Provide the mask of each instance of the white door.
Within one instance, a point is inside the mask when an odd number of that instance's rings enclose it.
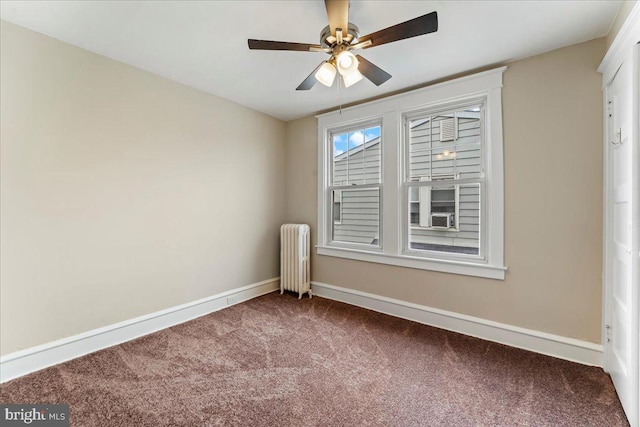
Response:
[[[607,114],[606,122],[605,177],[605,252],[604,256],[605,278],[605,367],[609,372],[631,425],[637,427],[639,422],[638,406],[639,398],[638,384],[639,378],[638,354],[639,348],[638,297],[638,260],[637,231],[638,225],[637,199],[639,189],[637,183],[638,153],[636,132],[637,120],[633,120],[633,114],[637,114],[637,107],[632,105],[637,95],[632,91],[633,81],[638,79],[636,66],[629,60],[624,62],[613,80],[606,88]]]

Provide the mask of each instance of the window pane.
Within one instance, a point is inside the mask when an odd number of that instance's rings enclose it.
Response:
[[[460,108],[456,111],[445,114],[435,115],[426,115],[409,121],[409,179],[414,181],[425,177],[430,178],[439,175],[455,175],[456,179],[480,179],[482,170],[481,153],[482,135],[481,128],[482,112],[479,105]]]
[[[340,223],[342,214],[342,202],[341,204],[342,198],[341,196],[342,190],[332,191],[332,217],[334,223]]]
[[[379,246],[380,208],[380,188],[368,188],[366,189],[355,189],[341,190],[341,217],[339,225],[334,221],[333,226],[332,241],[354,243],[366,244],[375,246]]]
[[[408,187],[408,195],[409,205],[408,209],[410,226],[409,233],[409,247],[413,250],[418,250],[478,255],[480,243],[480,184],[452,185],[443,185],[431,186]],[[418,202],[414,201],[416,190],[419,197]]]
[[[431,151],[431,174],[432,178],[437,179],[443,176],[447,176],[448,179],[453,179],[456,172],[455,167],[455,161],[456,153],[448,149],[442,148],[436,148]]]
[[[370,128],[366,129],[364,133],[366,142],[365,147],[365,184],[377,183],[381,183],[381,136],[380,134],[381,130],[380,126]]]
[[[409,121],[410,139],[410,153],[416,153],[423,150],[427,150],[431,149],[432,133],[433,130],[430,115]]]
[[[332,135],[333,147],[333,186],[370,184],[381,182],[381,148],[380,126],[367,128]]]
[[[333,135],[332,138],[333,153],[332,157],[333,165],[333,181],[334,185],[348,185],[348,181],[347,136],[346,132],[341,134]]]
[[[456,152],[452,153],[455,157],[455,169],[459,179],[473,179],[480,178],[482,169],[481,160],[481,151],[480,144],[459,144],[456,148]]]
[[[439,213],[446,214],[446,213],[455,215],[456,211],[456,191],[455,186],[449,186],[445,187],[441,187],[435,188],[431,187],[431,196],[430,207],[431,213]],[[454,218],[452,218],[452,226],[455,226]]]
[[[412,202],[419,202],[419,188],[417,187],[410,187],[409,190],[409,201]]]

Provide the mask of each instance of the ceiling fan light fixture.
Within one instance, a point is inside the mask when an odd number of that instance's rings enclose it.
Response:
[[[337,68],[341,75],[345,76],[350,74],[358,70],[358,61],[356,57],[352,53],[348,51],[342,51],[336,58]]]
[[[336,74],[336,69],[330,62],[325,62],[315,74],[315,78],[321,83],[326,86],[331,87],[335,78]]]
[[[355,70],[348,74],[342,76],[343,78],[344,86],[347,88],[358,82],[362,80],[363,76],[356,68]]]

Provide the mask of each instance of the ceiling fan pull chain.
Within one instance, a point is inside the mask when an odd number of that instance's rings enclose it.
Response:
[[[337,82],[337,101],[339,105],[339,113],[341,116],[342,112],[342,107],[340,95],[340,87],[341,79],[338,75]]]

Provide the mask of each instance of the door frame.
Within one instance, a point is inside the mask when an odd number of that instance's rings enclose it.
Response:
[[[630,64],[631,98],[632,117],[630,142],[632,146],[632,222],[636,222],[632,228],[632,284],[635,284],[635,312],[632,317],[638,324],[630,326],[640,332],[640,276],[640,202],[637,194],[640,194],[640,94],[640,19],[640,1],[633,8],[597,70],[603,75],[602,85],[603,93],[603,191],[603,239],[602,318],[603,369],[608,372],[610,367],[612,346],[607,344],[608,329],[606,325],[610,324],[612,309],[611,297],[612,290],[607,280],[609,271],[607,263],[608,238],[611,232],[608,202],[609,198],[609,143],[608,139],[609,125],[607,106],[608,95],[608,86],[613,80],[623,63]],[[640,339],[634,345],[632,352],[635,375],[634,391],[636,396],[640,396]],[[640,424],[640,408],[636,407],[630,417]]]

